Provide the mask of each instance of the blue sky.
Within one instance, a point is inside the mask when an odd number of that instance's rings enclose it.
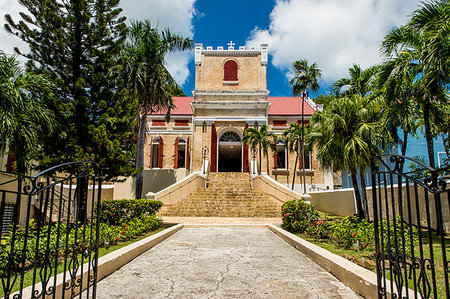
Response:
[[[390,29],[403,23],[419,4],[421,0],[213,0],[122,0],[120,5],[124,10],[123,14],[130,19],[147,19],[161,28],[168,28],[206,46],[225,46],[231,40],[238,46],[258,46],[262,43],[269,43],[269,63],[267,71],[268,88],[271,96],[289,96],[292,92],[288,84],[292,62],[302,58],[312,62],[316,61],[323,74],[320,93],[324,93],[334,81],[347,75],[347,71],[354,63],[367,67],[380,62],[378,51],[379,43]],[[167,67],[189,97],[194,87],[194,73],[193,52],[173,53],[167,57]],[[26,49],[19,39],[9,35],[2,29],[0,33],[0,49],[11,54],[14,45]],[[0,12],[10,14],[17,17],[20,10],[17,0],[0,0]],[[0,24],[3,28],[3,17]]]

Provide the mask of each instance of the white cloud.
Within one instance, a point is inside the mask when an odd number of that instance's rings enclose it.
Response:
[[[271,22],[268,30],[254,29],[247,42],[247,46],[256,46],[262,43],[268,43],[273,65],[283,70],[288,74],[293,61],[303,58],[311,63],[317,61],[319,67],[322,71],[324,81],[329,84],[339,78],[347,76],[349,67],[354,63],[359,64],[363,67],[368,67],[380,62],[379,45],[385,35],[391,28],[403,24],[411,13],[417,8],[420,0],[278,0],[270,16]]]
[[[192,20],[196,13],[194,5],[195,0],[122,0],[121,5],[124,14],[129,20],[138,20],[149,19],[154,27],[158,24],[158,28],[163,29],[168,28],[174,33],[180,34],[184,37],[192,38],[194,34],[194,29],[192,24]],[[166,56],[167,68],[177,82],[182,86],[186,81],[189,75],[188,63],[193,59],[193,52],[186,52],[171,53]]]
[[[169,28],[172,32],[180,34],[183,36],[192,38],[194,29],[192,24],[192,20],[196,13],[194,5],[196,0],[122,0],[120,5],[123,9],[123,13],[128,19],[128,23],[132,20],[136,20],[149,19],[154,26],[158,25],[159,29]],[[11,14],[14,20],[19,20],[19,12],[26,10],[18,4],[17,0],[0,0],[0,7],[1,17],[0,24],[2,28],[0,30],[0,49],[9,54],[13,54],[13,49],[16,45],[22,50],[26,51],[27,47],[20,39],[9,34],[3,29],[4,23],[3,14]],[[185,83],[189,75],[188,64],[193,58],[193,53],[187,52],[175,53],[171,54],[166,57],[167,67],[177,82],[181,85]]]

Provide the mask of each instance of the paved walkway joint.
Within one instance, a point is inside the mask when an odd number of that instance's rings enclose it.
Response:
[[[280,297],[299,298],[360,298],[347,286],[279,238],[267,228],[257,227],[193,227],[184,228],[118,270],[98,283],[97,298],[215,298],[219,297],[240,298],[276,298]]]

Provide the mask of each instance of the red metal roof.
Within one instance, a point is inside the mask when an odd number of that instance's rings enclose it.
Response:
[[[269,116],[284,115],[302,115],[302,110],[301,97],[268,97],[268,100],[271,104],[269,111]],[[193,115],[192,109],[190,104],[194,101],[194,97],[174,97],[175,108],[171,110],[171,115]],[[314,110],[306,101],[304,106],[305,110],[305,115],[312,115],[314,112]],[[167,112],[165,110],[152,114],[157,115],[163,115]]]
[[[268,100],[271,104],[269,111],[269,116],[280,115],[302,115],[302,97],[268,97]],[[311,115],[314,113],[314,109],[305,101],[304,107],[305,109],[305,115]]]

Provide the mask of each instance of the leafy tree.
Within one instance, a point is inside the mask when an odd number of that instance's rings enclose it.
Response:
[[[267,172],[269,175],[269,160],[268,162],[269,154],[269,149],[274,150],[274,146],[276,137],[274,133],[268,130],[268,126],[265,124],[258,129],[256,128],[247,128],[244,133],[242,142],[248,145],[250,149],[258,148],[259,154],[259,160],[258,173],[261,174],[261,170],[262,154],[267,158]]]
[[[435,169],[433,142],[433,137],[436,133],[432,126],[438,122],[434,117],[437,106],[444,105],[448,102],[448,85],[450,81],[450,45],[449,41],[450,31],[450,2],[446,0],[434,0],[425,2],[415,11],[406,25],[393,29],[385,38],[381,46],[381,51],[396,67],[409,69],[417,74],[412,80],[417,83],[414,91],[415,95],[414,99],[419,107],[424,126],[430,166]]]
[[[309,150],[314,146],[317,148],[317,157],[323,167],[350,171],[356,200],[357,209],[357,213],[360,218],[364,218],[364,211],[357,181],[357,169],[364,161],[368,161],[376,154],[380,154],[384,145],[385,137],[383,119],[382,121],[384,103],[380,97],[372,99],[358,95],[351,95],[344,97],[335,99],[326,106],[323,111],[318,111],[314,113],[311,119],[309,131],[306,137],[306,144]]]
[[[21,20],[17,22],[9,15],[5,16],[6,22],[5,29],[28,43],[31,52],[22,55],[28,59],[27,67],[35,73],[46,75],[56,86],[55,97],[46,101],[46,105],[54,112],[54,117],[60,128],[45,139],[40,165],[45,168],[58,163],[76,160],[94,161],[103,165],[108,179],[134,173],[134,148],[135,144],[133,131],[136,107],[133,99],[128,97],[125,88],[120,88],[121,84],[117,70],[122,64],[117,58],[126,37],[125,18],[120,16],[119,0],[75,0],[71,1],[53,0],[18,0],[21,5],[29,11],[20,13]]]
[[[47,98],[52,96],[52,87],[49,81],[44,78],[44,76],[31,73],[26,73],[20,66],[17,60],[12,56],[7,56],[4,52],[0,51],[0,154],[4,154],[8,149],[14,153],[16,157],[16,169],[19,174],[25,174],[30,167],[30,162],[36,157],[43,136],[54,128],[55,124],[51,111],[42,104],[42,99]]]
[[[288,128],[283,134],[283,135],[286,139],[288,148],[290,152],[294,152],[296,153],[296,157],[294,167],[294,171],[292,183],[292,190],[294,190],[295,178],[298,161],[303,146],[301,137],[303,136],[303,129],[305,128],[301,127],[298,123],[291,123]]]
[[[139,133],[137,151],[136,169],[142,170],[144,162],[144,149],[146,132],[147,114],[166,109],[168,118],[170,114],[170,109],[174,107],[172,96],[175,91],[179,93],[180,88],[165,67],[165,55],[170,52],[180,50],[188,50],[192,48],[192,40],[173,33],[168,29],[161,31],[156,27],[152,27],[149,20],[132,22],[131,28],[128,28],[128,36],[129,40],[123,50],[122,55],[126,61],[123,70],[123,75],[130,95],[138,101],[139,105],[138,111]],[[136,188],[135,197],[141,198],[143,182],[142,172],[139,172],[136,179]]]

